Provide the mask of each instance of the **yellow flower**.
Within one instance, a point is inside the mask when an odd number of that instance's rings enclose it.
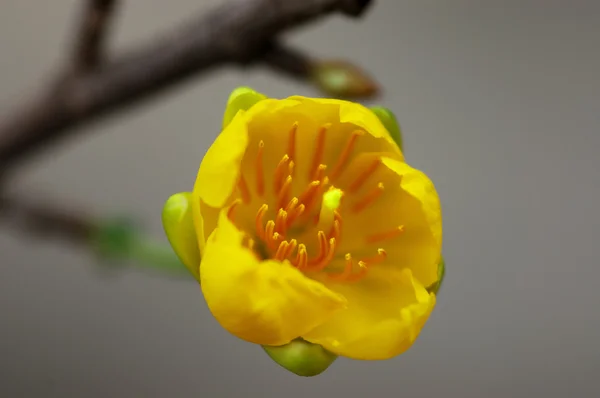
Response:
[[[202,159],[193,192],[174,195],[167,201],[163,219],[170,242],[182,260],[199,280],[206,301],[213,315],[226,330],[246,341],[267,346],[280,346],[298,338],[320,345],[334,354],[366,360],[391,358],[407,350],[416,339],[435,305],[435,293],[426,289],[438,282],[438,264],[441,260],[442,226],[439,199],[433,184],[424,174],[408,165],[399,146],[374,111],[352,102],[294,96],[286,99],[270,99],[247,88],[232,92],[225,114],[222,131]]]

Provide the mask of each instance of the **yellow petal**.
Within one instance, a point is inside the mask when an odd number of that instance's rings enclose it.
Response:
[[[343,297],[330,291],[321,283],[307,278],[299,271],[287,262],[280,262],[272,260],[262,261],[250,250],[243,246],[244,233],[228,220],[225,209],[220,215],[218,227],[209,238],[206,245],[200,271],[202,290],[208,306],[215,317],[224,328],[241,339],[261,345],[283,345],[294,339],[330,318],[334,312],[345,306],[345,301]]]
[[[232,121],[218,136],[206,153],[200,165],[193,194],[211,207],[220,208],[224,206],[227,200],[231,196],[240,173],[240,165],[248,143],[248,131],[244,112],[242,111],[237,114]]]
[[[383,193],[365,208],[359,211],[351,210],[343,213],[344,221],[343,238],[339,247],[339,253],[351,252],[356,259],[371,257],[377,253],[377,249],[382,248],[387,252],[387,259],[376,267],[409,268],[421,284],[429,286],[438,280],[438,265],[441,257],[442,235],[442,217],[439,199],[434,186],[426,175],[405,163],[374,153],[365,153],[357,157],[340,180],[340,189],[345,190],[355,180],[355,176],[379,158],[382,163],[361,189],[346,196],[346,206],[351,209],[378,188],[378,184],[383,184]],[[397,230],[402,225],[403,232],[392,237],[373,242],[369,238]]]
[[[401,177],[401,186],[403,190],[413,197],[419,200],[423,212],[437,246],[441,251],[442,241],[442,216],[439,198],[436,190],[430,179],[422,172],[411,167],[407,164],[387,157],[383,157],[382,162],[387,168]],[[439,257],[436,262],[436,268],[439,261]]]
[[[179,258],[194,276],[199,281],[199,273],[200,255],[193,221],[191,201],[192,194],[189,192],[183,192],[171,196],[166,202],[163,208],[162,217],[163,226],[168,239],[173,249]]]
[[[294,105],[294,101],[287,101],[266,99],[257,103],[248,113],[242,110],[236,113],[233,119],[217,137],[204,156],[199,169],[194,189],[194,202],[202,201],[209,207],[219,209],[229,205],[238,195],[234,192],[241,172],[243,158],[247,162],[249,171],[254,171],[256,153],[259,138],[263,136],[261,130],[255,128],[250,135],[249,126],[257,117],[267,118],[271,125],[276,124],[272,118],[277,117],[279,112]],[[271,155],[274,151],[272,146],[265,149],[266,155]],[[285,131],[279,130],[277,135],[286,138]],[[271,171],[267,166],[271,165],[265,165],[265,169]]]
[[[373,137],[385,140],[390,149],[386,148],[377,150],[384,152],[390,150],[400,160],[404,159],[402,152],[392,135],[385,127],[381,121],[371,110],[360,104],[348,101],[336,99],[310,98],[299,96],[294,96],[289,98],[300,102],[313,114],[327,115],[326,118],[337,120],[341,123],[351,124],[363,130]],[[363,147],[362,150],[371,152],[376,149]]]
[[[344,295],[348,301],[347,309],[336,312],[331,319],[303,336],[307,341],[317,344],[336,354],[354,359],[369,360],[378,360],[389,359],[402,353],[413,345],[435,305],[435,295],[427,293],[424,287],[414,278],[408,269],[392,272],[373,269],[366,278],[356,283],[345,283],[329,284],[330,288]]]
[[[224,115],[222,128],[225,128],[233,119],[239,110],[247,110],[257,103],[267,98],[266,96],[248,87],[239,87],[232,91],[229,97]]]
[[[257,118],[266,118],[269,128],[275,131],[277,119],[281,111],[296,105],[296,101],[286,101],[265,99],[255,104],[248,112],[241,110],[235,114],[232,120],[217,137],[205,155],[201,163],[194,188],[192,201],[195,227],[198,232],[198,245],[202,252],[204,248],[205,240],[212,232],[216,225],[220,209],[227,206],[240,196],[236,186],[243,169],[246,181],[253,190],[256,185],[255,168],[259,140],[264,138],[268,141],[268,145],[265,149],[265,180],[267,184],[271,184],[273,172],[282,155],[276,160],[273,156],[277,149],[284,148],[284,143],[287,136],[280,130],[272,137],[266,137],[261,128],[254,128],[251,135],[248,126]],[[251,199],[258,200],[257,196],[253,194]],[[235,102],[235,92],[231,95]],[[267,191],[267,199],[272,190]]]
[[[264,181],[267,188],[265,200],[271,200],[272,188],[272,177],[277,166],[283,156],[287,154],[295,163],[295,176],[293,180],[292,195],[299,195],[306,187],[311,178],[311,166],[317,150],[318,137],[321,130],[325,130],[322,156],[317,161],[327,166],[330,173],[336,168],[349,141],[354,132],[362,132],[356,141],[354,148],[347,153],[345,164],[349,164],[361,151],[378,152],[399,160],[403,159],[402,153],[380,121],[372,112],[363,106],[344,101],[311,99],[300,97],[292,97],[280,100],[272,99],[263,100],[255,105],[245,114],[248,124],[248,132],[249,142],[242,166],[248,186],[252,189],[257,185],[255,176],[256,160],[259,145],[264,145]],[[295,144],[294,153],[288,153],[292,136]]]
[[[200,251],[203,252],[206,238],[210,235],[215,227],[220,209],[233,201],[237,195],[235,189],[240,173],[240,166],[248,144],[248,134],[246,118],[243,111],[239,111],[230,124],[220,133],[206,153],[201,163],[192,194],[192,213]]]

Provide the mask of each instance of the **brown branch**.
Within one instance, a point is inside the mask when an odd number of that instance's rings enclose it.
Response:
[[[92,71],[76,74],[60,73],[54,82],[31,100],[4,116],[0,121],[0,173],[5,173],[27,156],[72,132],[73,128],[90,122],[101,116],[127,107],[149,98],[197,74],[228,63],[244,64],[261,59],[271,42],[284,31],[336,11],[352,16],[358,16],[365,10],[370,0],[233,0],[179,28],[112,59],[108,59]]]
[[[313,65],[311,58],[297,50],[284,46],[279,43],[274,42],[269,45],[263,57],[263,61],[269,66],[278,72],[282,72],[292,77],[299,79],[304,80],[310,77],[310,73]]]
[[[75,72],[80,72],[90,70],[98,66],[104,54],[104,44],[109,22],[115,7],[116,0],[86,0],[83,9],[83,14],[81,18],[81,22],[75,37],[75,41],[73,51],[73,65]]]
[[[0,199],[0,217],[9,226],[40,237],[52,236],[62,238],[72,242],[81,242],[88,241],[95,230],[95,225],[91,218],[74,212],[73,210],[67,211],[57,207],[53,207],[46,204],[37,203],[18,197],[1,196]]]

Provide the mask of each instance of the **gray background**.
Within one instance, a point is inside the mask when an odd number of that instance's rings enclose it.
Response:
[[[238,340],[221,329],[206,308],[197,284],[138,272],[104,275],[87,252],[56,241],[34,241],[0,226],[0,396],[80,396],[269,397],[374,396],[429,397],[556,397],[600,394],[597,378],[600,369],[598,263],[599,132],[600,1],[506,1],[382,0],[360,21],[332,17],[292,34],[288,40],[316,55],[348,58],[368,69],[386,87],[382,103],[394,109],[403,127],[408,161],[427,172],[437,185],[443,204],[448,273],[436,310],[415,346],[406,354],[385,362],[358,362],[340,359],[321,377],[304,379],[280,369],[257,347]],[[226,68],[181,87],[125,115],[104,121],[22,167],[12,188],[37,196],[87,206],[99,214],[133,213],[144,219],[155,237],[163,239],[159,215],[164,201],[173,192],[191,189],[201,157],[219,129],[221,113],[229,91],[239,85],[250,85],[272,96],[319,95],[313,88],[259,68],[246,71]],[[3,0],[0,5],[0,109],[4,110],[26,90],[37,86],[48,69],[58,66],[77,10],[77,1]],[[113,45],[117,49],[162,31],[219,0],[124,1],[112,33]]]

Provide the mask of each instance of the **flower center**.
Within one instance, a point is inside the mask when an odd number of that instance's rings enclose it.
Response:
[[[342,214],[348,213],[355,214],[360,213],[375,203],[384,192],[384,185],[380,181],[361,198],[346,206],[346,197],[354,194],[363,187],[380,166],[381,161],[376,159],[359,171],[344,191],[332,185],[343,173],[357,140],[364,135],[363,131],[357,130],[351,134],[330,172],[323,162],[326,134],[331,125],[325,124],[318,130],[314,151],[307,178],[307,184],[301,194],[292,197],[292,182],[302,176],[296,176],[296,135],[298,124],[294,123],[289,133],[286,152],[275,168],[273,176],[273,189],[275,194],[273,207],[274,215],[273,219],[265,220],[270,205],[263,203],[258,209],[254,223],[255,232],[254,237],[260,242],[250,238],[246,241],[249,248],[260,251],[263,256],[281,261],[287,260],[295,267],[304,272],[330,271],[327,276],[332,280],[348,282],[357,281],[363,278],[370,267],[383,262],[387,255],[383,248],[378,248],[372,256],[355,260],[350,253],[344,253],[344,269],[335,271],[326,269],[338,255],[341,240],[343,219]],[[255,191],[259,198],[265,198],[264,158],[265,144],[260,140],[255,161],[256,182]],[[405,230],[402,225],[391,230],[364,236],[364,245],[370,245],[389,240],[401,234]],[[247,204],[251,202],[250,188],[241,172],[238,186],[241,202]],[[318,247],[310,256],[306,245],[301,238],[316,233]],[[240,200],[230,208],[228,216],[233,221],[235,209]]]

